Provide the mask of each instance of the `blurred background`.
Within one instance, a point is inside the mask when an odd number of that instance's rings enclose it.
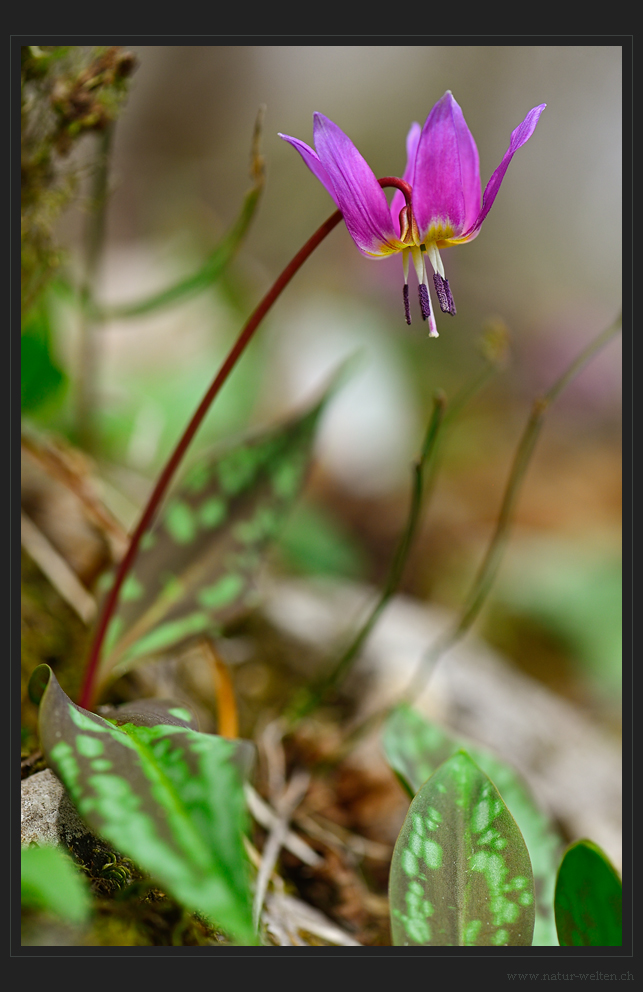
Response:
[[[356,355],[354,368],[326,414],[307,493],[273,557],[273,567],[288,572],[337,575],[372,582],[383,581],[405,518],[412,460],[416,457],[438,387],[452,400],[483,368],[480,343],[485,327],[505,328],[510,338],[506,363],[467,404],[445,439],[440,476],[402,588],[419,599],[457,609],[469,587],[493,530],[509,468],[534,397],[549,388],[574,356],[617,316],[621,301],[621,48],[616,46],[175,46],[128,47],[137,58],[128,98],[115,129],[104,243],[97,267],[97,299],[106,305],[135,301],[194,271],[235,220],[248,187],[251,138],[259,106],[266,106],[262,142],[267,184],[249,234],[225,277],[195,299],[136,319],[112,321],[94,329],[93,457],[105,482],[104,499],[126,527],[132,524],[151,484],[249,313],[296,251],[335,208],[329,196],[278,131],[312,142],[312,114],[321,110],[349,135],[378,176],[403,174],[407,131],[450,88],[479,146],[482,189],[507,149],[511,132],[534,105],[548,104],[533,137],[516,155],[478,239],[442,254],[458,310],[456,317],[438,314],[439,339],[428,339],[411,283],[413,325],[403,322],[401,258],[372,262],[360,256],[343,225],[330,234],[277,302],[200,431],[194,452],[247,426],[270,423],[312,395],[347,356]],[[574,700],[618,733],[621,653],[620,586],[620,341],[616,338],[579,375],[551,409],[524,484],[510,547],[477,629],[521,668]],[[56,298],[52,353],[61,388],[26,402],[27,421],[76,440],[80,359],[78,310],[62,292]],[[95,135],[77,148],[81,194],[60,218],[55,235],[66,252],[62,270],[73,287],[82,282]]]

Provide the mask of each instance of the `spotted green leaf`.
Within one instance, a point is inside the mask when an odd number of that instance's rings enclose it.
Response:
[[[494,783],[521,831],[529,852],[536,889],[536,914],[533,939],[533,946],[559,946],[553,911],[555,878],[562,846],[560,838],[547,817],[540,809],[520,777],[510,766],[482,747],[476,746],[444,731],[407,705],[400,705],[391,711],[384,728],[383,745],[387,760],[411,798],[442,762],[463,748]]]
[[[39,847],[34,845],[21,850],[21,903],[23,908],[33,908],[45,911],[72,923],[83,923],[90,913],[90,898],[87,881],[81,877],[80,870],[62,850],[54,847],[46,846]]]
[[[131,858],[176,899],[217,923],[240,944],[257,944],[252,922],[248,869],[243,843],[245,812],[242,778],[235,764],[235,753],[253,748],[252,744],[197,732],[189,727],[189,715],[178,706],[172,722],[149,726],[127,722],[120,726],[72,703],[60,687],[49,666],[41,665],[33,672],[29,690],[33,700],[40,700],[39,727],[41,746],[48,763],[66,787],[81,816],[93,830],[122,854]],[[132,710],[122,713],[126,720],[134,719]]]
[[[493,783],[464,751],[459,751],[440,766],[422,787],[412,802],[395,846],[391,865],[389,892],[393,945],[398,946],[528,946],[532,943],[535,910],[534,883],[529,855],[520,831]]]
[[[589,840],[583,839],[574,843],[568,847],[561,862],[556,882],[555,899],[555,919],[561,946],[594,946],[609,947],[622,945],[622,882],[616,870],[600,847]]]
[[[304,413],[275,428],[235,442],[193,466],[162,511],[155,525],[144,537],[133,569],[122,589],[118,609],[108,629],[100,680],[120,676],[142,657],[169,649],[199,633],[215,633],[255,603],[254,580],[266,546],[279,532],[303,484],[309,466],[316,425],[325,401],[321,401]]]

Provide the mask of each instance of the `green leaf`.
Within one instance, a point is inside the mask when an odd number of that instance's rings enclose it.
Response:
[[[22,327],[21,342],[21,410],[25,413],[31,413],[39,410],[47,404],[59,398],[67,383],[67,377],[59,366],[52,352],[53,329],[52,324],[52,293],[46,290],[26,317]]]
[[[140,658],[172,647],[201,632],[216,632],[255,605],[254,581],[266,545],[278,534],[304,482],[310,460],[316,425],[325,399],[303,414],[275,428],[228,445],[222,452],[196,462],[167,503],[153,528],[144,536],[134,567],[122,589],[119,605],[107,634],[100,680],[121,675]]]
[[[322,575],[341,576],[357,579],[363,578],[366,572],[366,561],[365,554],[353,537],[332,514],[318,506],[302,501],[295,508],[278,540],[278,547],[289,571],[297,571],[307,575]]]
[[[507,574],[495,597],[514,613],[535,620],[566,645],[575,662],[593,684],[595,691],[612,703],[620,701],[622,685],[622,562],[620,554],[612,548],[595,547],[557,539],[533,539],[517,544]]]
[[[242,780],[234,761],[246,762],[250,741],[232,741],[193,730],[180,707],[168,715],[175,721],[149,727],[129,722],[119,726],[72,703],[60,687],[52,671],[45,664],[34,671],[30,684],[30,696],[40,698],[39,727],[41,747],[49,765],[63,782],[84,821],[118,851],[134,860],[176,899],[220,925],[241,944],[257,944],[252,922],[248,867],[244,851],[245,807]],[[131,721],[135,714],[131,708],[121,715]],[[154,715],[146,712],[142,719],[155,720]]]
[[[264,175],[263,160],[259,151],[262,117],[261,111],[256,123],[253,141],[251,169],[254,184],[246,194],[239,215],[218,246],[214,249],[200,268],[195,272],[166,289],[138,301],[105,308],[99,311],[99,316],[110,319],[120,319],[140,316],[190,298],[214,284],[236,253],[245,236],[256,211],[264,185]]]
[[[21,849],[21,902],[23,907],[31,907],[45,911],[72,923],[83,923],[88,917],[90,910],[90,899],[88,885],[71,859],[58,848],[46,846],[40,847],[35,846]]]
[[[412,802],[395,847],[392,860],[389,887],[393,944],[400,946],[531,946],[535,912],[534,881],[528,852],[518,827],[492,782],[464,751],[460,751],[442,765],[423,786]]]
[[[561,840],[546,816],[537,805],[519,775],[507,764],[485,749],[446,733],[443,729],[431,723],[408,705],[400,705],[390,712],[383,731],[383,746],[387,760],[411,798],[440,765],[460,749],[464,749],[494,783],[522,833],[530,855],[537,896],[536,901],[536,915],[533,939],[533,946],[559,946],[553,911],[554,888],[561,847]]]
[[[591,946],[610,947],[622,945],[622,882],[616,870],[600,847],[591,841],[584,839],[571,844],[565,852],[557,876],[555,894],[555,919],[561,946]]]

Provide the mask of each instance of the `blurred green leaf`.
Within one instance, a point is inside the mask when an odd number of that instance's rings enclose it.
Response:
[[[247,232],[256,211],[264,185],[265,178],[262,157],[259,150],[263,115],[261,110],[256,122],[252,148],[251,169],[253,184],[245,196],[240,213],[231,228],[197,271],[164,290],[136,302],[99,309],[99,317],[110,319],[117,319],[137,317],[188,299],[214,284],[236,253]]]
[[[583,839],[574,843],[566,850],[558,872],[555,894],[555,919],[561,946],[592,946],[609,947],[622,945],[622,883],[616,870],[600,847],[589,840]]]
[[[88,917],[90,910],[89,886],[70,858],[60,849],[48,846],[39,847],[33,846],[21,850],[21,902],[23,907],[43,910],[72,923],[83,923]]]
[[[253,584],[266,544],[277,535],[303,484],[308,469],[316,426],[325,398],[308,411],[271,430],[228,444],[224,451],[194,464],[144,539],[133,569],[123,587],[118,608],[108,630],[101,678],[121,675],[141,657],[168,649],[199,633],[220,631],[222,626],[246,612],[256,602]]]
[[[67,377],[58,364],[53,353],[53,341],[55,337],[55,331],[51,292],[45,291],[26,317],[23,324],[21,338],[21,410],[25,413],[31,413],[60,398],[67,384]]]
[[[197,732],[190,727],[191,715],[177,707],[160,716],[172,722],[148,725],[160,715],[149,711],[142,713],[147,725],[135,725],[136,707],[122,711],[128,722],[118,726],[72,703],[60,687],[49,666],[43,665],[34,670],[29,689],[33,699],[40,697],[39,726],[41,746],[50,766],[63,782],[85,822],[117,850],[131,858],[188,908],[205,914],[243,944],[257,944],[252,922],[248,866],[242,842],[246,819],[242,778],[234,761],[245,760],[252,744]]]
[[[534,881],[528,852],[519,829],[493,783],[464,751],[459,751],[438,768],[413,799],[393,852],[389,885],[392,937],[394,946],[531,946],[535,909]]]
[[[324,509],[302,501],[294,509],[277,542],[280,551],[288,568],[309,575],[331,575],[359,579],[365,575],[365,554],[340,522]]]
[[[602,551],[552,540],[538,540],[524,543],[515,548],[496,595],[500,601],[538,621],[567,645],[590,679],[614,700],[619,700],[622,683],[622,574],[620,557],[612,551]]]
[[[548,819],[538,807],[518,774],[507,764],[485,749],[448,734],[441,728],[427,720],[409,706],[401,704],[389,713],[383,732],[383,748],[388,761],[411,797],[419,791],[423,784],[444,761],[463,748],[494,783],[521,831],[529,852],[536,888],[536,914],[533,941],[533,946],[559,946],[552,909],[556,875],[561,842]]]

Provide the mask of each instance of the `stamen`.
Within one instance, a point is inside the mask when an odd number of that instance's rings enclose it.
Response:
[[[409,297],[409,289],[408,284],[405,283],[403,287],[403,295],[405,314],[406,321],[407,325],[411,325],[411,319]]]
[[[431,317],[431,311],[430,300],[427,286],[423,282],[419,286],[419,301],[423,319],[426,320]]]
[[[442,312],[448,313],[452,315],[456,315],[456,309],[450,289],[448,280],[442,277],[439,273],[434,272],[433,279],[440,306]]]

